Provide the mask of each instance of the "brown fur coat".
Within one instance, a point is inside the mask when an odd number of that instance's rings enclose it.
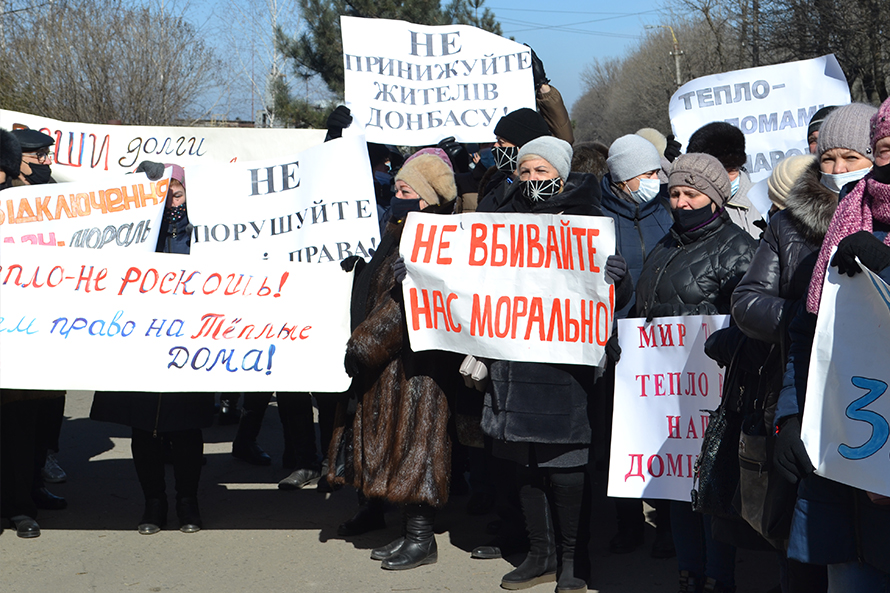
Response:
[[[364,320],[355,328],[347,345],[347,357],[353,357],[360,370],[352,385],[357,397],[355,419],[339,406],[329,453],[331,470],[327,478],[333,483],[350,483],[367,497],[381,498],[396,503],[425,503],[439,508],[448,501],[451,447],[447,431],[449,414],[445,383],[459,375],[451,353],[436,352],[413,352],[409,346],[401,297],[401,286],[395,283],[391,265],[398,256],[398,241],[403,225],[390,223],[385,234],[396,234],[388,241],[382,241],[380,249],[361,274],[369,274],[367,294],[354,294],[353,298],[365,299]],[[345,451],[346,477],[335,476],[338,451],[342,462]]]

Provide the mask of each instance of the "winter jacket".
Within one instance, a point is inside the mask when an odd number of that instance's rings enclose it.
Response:
[[[729,200],[726,204],[726,212],[729,214],[730,220],[754,238],[759,239],[766,223],[762,215],[747,197],[747,193],[753,185],[747,173],[743,171],[739,171],[739,189],[736,195]]]
[[[666,184],[662,186],[662,191],[654,199],[640,204],[622,198],[613,184],[611,174],[605,174],[600,186],[602,194],[602,209],[604,214],[614,219],[617,251],[626,259],[630,276],[635,287],[642,271],[645,260],[649,253],[669,230],[673,223],[667,198]],[[626,318],[631,305],[630,303],[615,313],[616,319]]]
[[[731,293],[747,269],[756,249],[756,241],[729,220],[728,213],[724,212],[701,229],[690,232],[679,232],[675,224],[654,248],[647,258],[636,288],[635,316],[648,318],[687,315],[729,314]]]
[[[564,140],[570,144],[574,144],[574,138],[571,120],[560,93],[554,86],[547,84],[548,90],[546,93],[543,91],[544,85],[536,91],[536,101],[537,109],[546,122],[553,136]]]

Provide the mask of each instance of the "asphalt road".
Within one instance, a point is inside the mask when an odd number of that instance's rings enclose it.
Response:
[[[387,514],[388,529],[345,540],[336,534],[336,527],[356,509],[356,495],[349,487],[326,496],[313,490],[279,491],[276,483],[289,473],[280,467],[281,425],[273,409],[266,416],[258,442],[274,457],[272,467],[255,467],[230,457],[234,426],[213,427],[205,431],[207,463],[202,474],[199,498],[205,529],[192,535],[178,532],[172,506],[172,468],[167,468],[172,525],[157,535],[141,536],[135,529],[142,512],[143,501],[130,456],[129,428],[88,420],[92,392],[69,392],[59,460],[69,475],[67,483],[49,486],[51,491],[68,499],[67,511],[42,511],[38,518],[43,535],[26,541],[7,528],[0,537],[0,589],[6,593],[155,592],[240,592],[349,591],[374,592],[437,591],[499,591],[500,577],[523,559],[472,560],[468,551],[490,539],[483,529],[495,516],[472,517],[463,512],[467,497],[454,497],[436,519],[439,563],[403,572],[386,572],[368,558],[371,549],[397,538],[400,523],[397,509]],[[607,544],[615,531],[614,509],[605,496],[605,473],[596,471],[591,531],[592,590],[607,593],[672,592],[677,590],[676,560],[653,560],[648,556],[655,529],[647,525],[646,545],[630,555],[610,555]],[[778,583],[777,564],[773,554],[739,551],[736,569],[739,593],[764,593]],[[552,592],[553,585],[541,585],[529,591]]]

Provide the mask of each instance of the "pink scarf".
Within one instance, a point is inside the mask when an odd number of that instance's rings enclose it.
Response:
[[[890,225],[890,185],[875,181],[870,172],[841,201],[831,221],[820,251],[811,282],[807,299],[807,310],[812,313],[818,313],[823,285],[831,251],[845,237],[862,230],[873,232],[873,219]],[[890,246],[890,233],[885,238],[884,243]]]

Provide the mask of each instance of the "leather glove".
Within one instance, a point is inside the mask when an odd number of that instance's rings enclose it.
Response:
[[[340,261],[340,265],[343,270],[347,272],[351,272],[362,258],[360,256],[354,255],[343,259]]]
[[[606,354],[613,363],[616,363],[620,361],[622,351],[619,342],[618,335],[612,335],[607,342],[605,349]]]
[[[328,138],[333,139],[342,137],[342,130],[347,127],[352,123],[352,117],[349,108],[344,105],[340,105],[331,113],[327,120]]]
[[[405,261],[403,257],[399,256],[392,264],[392,268],[394,276],[396,283],[401,284],[407,276],[407,269]]]
[[[456,173],[464,173],[469,171],[469,155],[464,146],[456,141],[455,137],[451,136],[440,141],[437,146],[445,152],[449,158]]]
[[[535,90],[539,89],[541,86],[550,82],[546,75],[543,63],[532,48],[527,44],[524,45],[531,50],[531,63]]]
[[[872,271],[878,272],[890,266],[890,248],[878,239],[868,231],[860,231],[842,239],[838,244],[838,248],[831,262],[842,274],[846,274],[851,277],[862,271],[855,259],[857,255],[861,262]]]
[[[681,151],[682,145],[676,140],[674,135],[671,134],[666,137],[667,143],[664,152],[664,157],[670,162],[672,162],[681,155]]]
[[[462,363],[459,371],[463,378],[465,385],[470,388],[474,388],[479,391],[484,392],[488,382],[489,377],[487,363],[486,359],[478,359],[471,355],[467,355]]]
[[[606,263],[606,274],[616,283],[620,282],[627,274],[627,264],[623,256],[617,254],[608,256]]]
[[[779,474],[792,483],[796,483],[802,478],[816,470],[810,460],[800,437],[800,422],[798,417],[792,416],[785,420],[779,429],[775,444],[774,457],[775,467]]]
[[[145,160],[138,165],[135,171],[137,173],[144,172],[151,181],[156,181],[163,176],[165,168],[164,164],[156,162]]]
[[[344,364],[347,375],[351,377],[355,377],[359,374],[360,370],[360,366],[358,360],[354,355],[347,351],[346,356],[345,354]]]

